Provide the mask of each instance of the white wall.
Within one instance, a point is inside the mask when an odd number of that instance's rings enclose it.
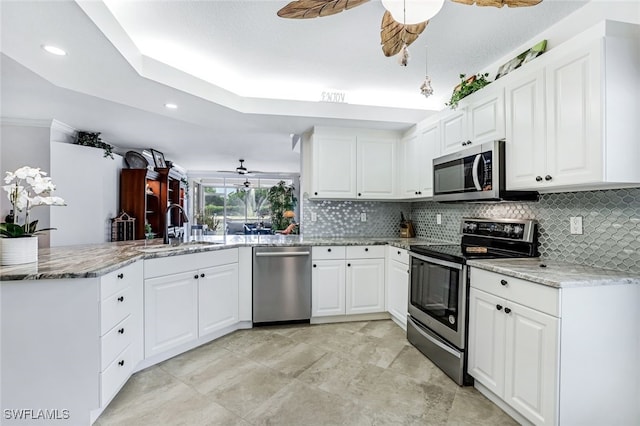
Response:
[[[51,224],[57,229],[51,232],[51,246],[61,246],[100,243],[110,241],[111,218],[117,216],[119,203],[119,177],[123,164],[123,157],[114,154],[114,159],[103,157],[104,150],[69,143],[68,134],[58,133],[52,129],[51,156],[51,175],[56,186],[56,193],[65,199],[67,205],[63,207],[52,207],[51,212]]]
[[[13,171],[22,166],[38,167],[50,174],[50,131],[51,121],[12,119],[2,119],[0,127],[0,169],[3,180],[6,171]],[[50,228],[49,206],[39,206],[30,211],[30,220],[39,220],[38,228]],[[12,207],[5,191],[1,191],[0,198],[0,219],[2,222]],[[49,232],[39,235],[39,248],[49,247]]]

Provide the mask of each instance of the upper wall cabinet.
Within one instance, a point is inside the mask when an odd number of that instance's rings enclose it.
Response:
[[[604,22],[568,42],[552,50],[510,78],[506,77],[507,154],[507,188],[512,189],[532,189],[540,191],[554,191],[616,187],[640,183],[640,170],[636,163],[640,155],[640,147],[638,143],[640,107],[637,95],[640,91],[637,75],[640,64],[640,33],[637,26],[611,22]]]
[[[310,189],[309,197],[317,199],[393,199],[396,195],[396,161],[397,137],[395,133],[355,129],[323,128],[316,127],[310,139],[311,149],[311,157],[309,162],[311,166],[311,182],[305,188]]]
[[[443,155],[455,152],[465,148],[472,144],[478,144],[494,140],[503,139],[505,135],[504,96],[504,87],[499,84],[491,84],[461,101],[457,109],[444,115],[441,120],[441,151]]]
[[[439,155],[440,149],[440,130],[441,128],[440,121],[436,121],[429,124],[421,124],[421,126],[413,129],[401,140],[400,146],[400,150],[402,154],[399,159],[399,169],[401,173],[400,179],[401,185],[399,193],[400,198],[424,198],[433,196],[433,159]]]

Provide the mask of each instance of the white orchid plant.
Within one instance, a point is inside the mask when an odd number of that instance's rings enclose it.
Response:
[[[38,221],[29,222],[29,214],[32,207],[43,205],[65,205],[64,199],[49,194],[56,188],[46,173],[37,168],[25,166],[18,169],[14,172],[7,172],[4,181],[6,185],[2,187],[7,193],[10,201],[13,207],[14,215],[14,223],[0,223],[0,237],[11,238],[29,237],[38,233],[54,229],[56,228],[49,228],[37,230]],[[24,212],[24,223],[19,225],[18,212]]]

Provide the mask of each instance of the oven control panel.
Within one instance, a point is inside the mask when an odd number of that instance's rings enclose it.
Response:
[[[462,222],[462,227],[461,231],[463,235],[470,235],[481,236],[518,241],[531,242],[533,238],[533,234],[535,229],[536,221],[529,219],[491,219],[465,218]]]

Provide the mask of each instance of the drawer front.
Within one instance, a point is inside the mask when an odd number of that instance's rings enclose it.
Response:
[[[474,287],[499,297],[504,298],[522,305],[548,314],[557,317],[561,317],[560,306],[560,296],[559,289],[508,276],[501,274],[472,267],[470,274],[470,286]]]
[[[398,248],[392,246],[388,246],[388,253],[389,259],[397,261],[406,265],[410,264],[409,263],[409,255],[408,251],[404,249]]]
[[[346,254],[348,259],[360,259],[381,258],[385,258],[385,246],[381,245],[376,245],[372,246],[351,246],[347,247]]]
[[[101,302],[101,336],[103,336],[117,324],[130,314],[132,313],[132,309],[133,295],[130,287],[126,287]]]
[[[238,248],[232,249],[217,250],[193,254],[198,257],[198,269],[219,266],[234,263],[238,263]]]
[[[145,279],[175,274],[192,271],[199,269],[199,263],[202,258],[197,255],[205,253],[192,253],[190,254],[185,254],[160,258],[144,260],[144,277]]]
[[[120,353],[115,359],[101,374],[101,406],[104,407],[111,399],[129,377],[134,368],[131,356],[131,346],[128,346],[125,350]]]
[[[101,371],[103,371],[115,360],[116,356],[122,352],[133,341],[134,331],[132,324],[132,315],[129,315],[108,332],[101,338]]]
[[[130,285],[142,285],[142,262],[139,261],[105,275],[100,278],[101,288],[101,301]]]
[[[343,246],[313,246],[312,249],[312,260],[324,260],[341,259],[345,259],[346,255],[346,248]]]

